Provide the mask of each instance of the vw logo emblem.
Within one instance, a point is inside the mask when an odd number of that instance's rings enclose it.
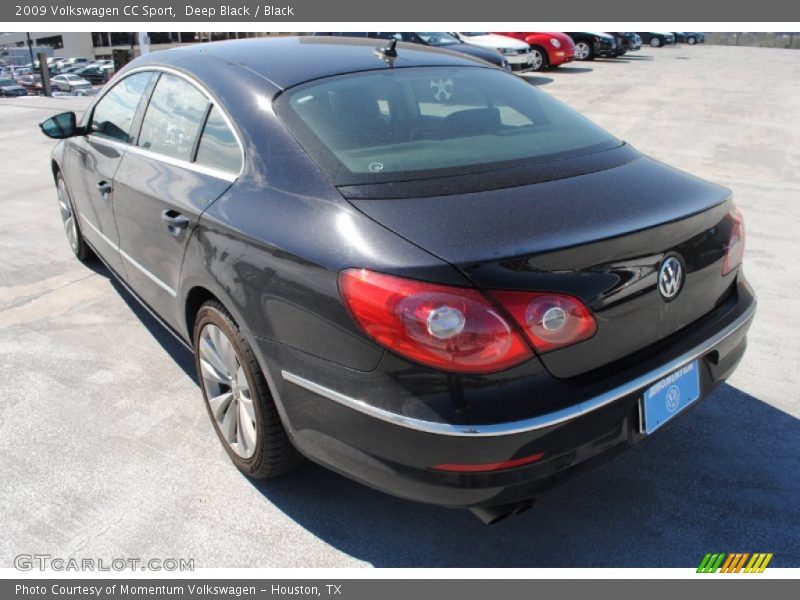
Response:
[[[680,261],[674,256],[670,256],[663,261],[658,272],[658,288],[659,292],[664,299],[668,301],[676,297],[680,290],[683,282],[683,267]]]
[[[675,385],[672,385],[668,390],[666,396],[666,406],[667,410],[671,413],[676,411],[679,405],[681,396],[679,388]]]

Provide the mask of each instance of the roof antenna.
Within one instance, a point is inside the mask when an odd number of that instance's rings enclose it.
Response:
[[[375,52],[378,56],[382,57],[385,61],[391,64],[398,55],[396,49],[397,39],[393,37],[390,41],[388,45],[376,48]]]

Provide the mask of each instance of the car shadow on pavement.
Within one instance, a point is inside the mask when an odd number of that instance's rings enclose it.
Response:
[[[561,66],[551,71],[551,72],[561,74],[574,74],[592,72],[594,69],[590,67],[566,66]]]
[[[253,483],[266,499],[320,539],[352,557],[382,567],[696,567],[706,552],[774,552],[772,566],[800,566],[800,420],[726,384],[700,405],[652,437],[607,464],[544,494],[532,510],[487,527],[468,512],[423,505],[385,495],[312,464],[271,481]]]
[[[545,85],[553,82],[554,80],[549,77],[544,77],[536,75],[527,75],[523,77],[526,81],[532,85],[537,86]]]

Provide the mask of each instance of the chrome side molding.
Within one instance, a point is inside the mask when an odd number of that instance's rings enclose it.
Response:
[[[755,299],[750,307],[733,322],[696,347],[662,366],[595,397],[573,406],[525,420],[494,424],[464,425],[442,423],[418,419],[398,414],[370,405],[363,401],[344,394],[284,370],[281,372],[284,380],[347,407],[372,417],[400,426],[426,433],[450,436],[475,437],[487,437],[517,434],[547,428],[579,417],[623,398],[655,382],[688,363],[698,358],[729,337],[749,322],[754,316],[756,305]]]

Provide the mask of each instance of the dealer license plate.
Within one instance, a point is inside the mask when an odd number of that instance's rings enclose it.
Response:
[[[645,390],[642,399],[642,413],[641,422],[643,432],[649,434],[653,432],[698,399],[700,395],[699,372],[698,361],[693,361],[657,382]]]

